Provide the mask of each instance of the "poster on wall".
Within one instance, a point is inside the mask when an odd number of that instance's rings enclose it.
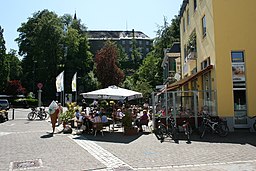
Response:
[[[245,70],[244,63],[233,63],[232,66],[232,72],[233,78],[233,82],[238,82],[245,81]]]

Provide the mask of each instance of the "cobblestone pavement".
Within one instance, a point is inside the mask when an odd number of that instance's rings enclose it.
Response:
[[[56,134],[50,137],[51,126],[49,122],[36,120],[29,122],[26,118],[27,111],[22,110],[15,113],[15,120],[11,120],[0,124],[0,170],[20,170],[24,169],[35,170],[104,170],[161,170],[184,171],[240,171],[256,171],[256,133],[239,132],[231,133],[226,138],[221,138],[215,135],[207,134],[205,138],[201,140],[195,133],[192,137],[192,144],[187,144],[184,138],[181,134],[179,143],[175,143],[171,140],[167,139],[162,143],[158,141],[154,134],[146,133],[141,133],[135,136],[125,136],[120,132],[109,133],[106,130],[103,137],[99,134],[95,137],[92,135],[82,134],[84,135]],[[36,166],[31,166],[35,163]]]

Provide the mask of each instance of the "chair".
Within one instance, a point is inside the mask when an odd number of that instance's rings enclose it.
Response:
[[[101,131],[102,133],[102,137],[103,135],[103,123],[93,123],[94,136],[96,136],[98,131]]]
[[[103,124],[103,128],[109,127],[108,128],[109,132],[111,132],[111,130],[110,125],[111,125],[110,121],[106,122],[101,124]]]
[[[147,127],[149,131],[150,130],[151,132],[151,129],[149,125],[149,120],[141,120],[140,123],[140,125],[144,132],[145,130],[144,128],[143,130],[143,125]]]

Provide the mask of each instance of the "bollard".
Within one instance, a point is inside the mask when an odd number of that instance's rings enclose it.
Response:
[[[14,119],[14,109],[13,107],[12,119],[13,121]]]

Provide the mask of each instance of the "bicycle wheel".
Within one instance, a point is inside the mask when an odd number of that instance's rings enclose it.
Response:
[[[256,120],[253,125],[253,128],[255,132],[256,130]]]
[[[34,120],[36,115],[34,112],[31,112],[27,115],[28,119],[29,120]]]
[[[191,124],[186,124],[186,126],[184,128],[184,132],[187,137],[187,141],[190,142],[190,136],[192,133],[192,129],[190,125]]]
[[[178,139],[178,132],[177,128],[173,127],[172,130],[172,132],[171,136],[172,134],[172,139],[176,142]]]
[[[43,120],[47,120],[49,118],[49,114],[46,112],[42,112],[41,115],[42,115],[41,118]]]
[[[206,128],[207,127],[203,124],[202,124],[199,129],[200,137],[201,138],[203,138],[205,134]]]
[[[158,129],[159,130],[159,134],[161,143],[163,142],[166,137],[167,133],[167,131],[165,127],[166,126],[160,125]]]
[[[217,131],[219,136],[224,137],[228,135],[229,129],[227,125],[226,124],[221,122],[221,123],[218,124]]]

